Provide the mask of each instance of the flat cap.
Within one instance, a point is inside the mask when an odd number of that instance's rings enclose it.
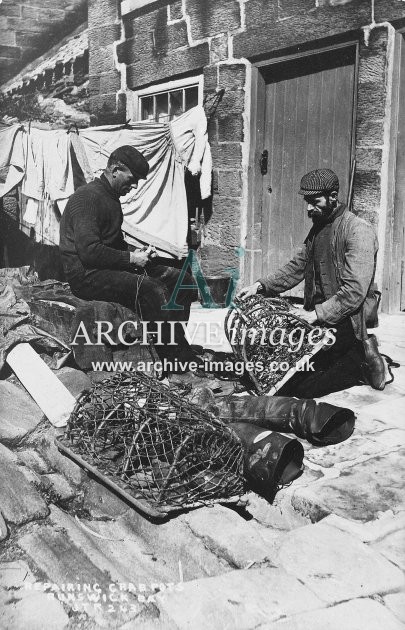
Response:
[[[143,155],[135,148],[129,145],[124,145],[115,149],[110,156],[109,161],[118,161],[126,165],[133,175],[139,179],[146,179],[149,169],[149,164]]]
[[[304,175],[301,180],[299,194],[302,195],[313,195],[331,191],[339,191],[339,181],[337,176],[331,169],[316,169]]]

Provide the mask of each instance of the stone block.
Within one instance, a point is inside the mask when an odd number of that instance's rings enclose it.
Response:
[[[371,82],[358,83],[358,92],[357,109],[359,120],[367,119],[370,120],[376,119],[377,120],[383,119],[385,115],[385,101],[386,103],[385,94],[381,94],[381,90],[377,90],[375,84]]]
[[[100,94],[100,75],[91,75],[93,76],[89,76],[88,91],[90,96],[99,96]]]
[[[234,54],[235,58],[258,56],[278,50],[308,42],[308,35],[310,31],[312,40],[322,39],[328,37],[345,33],[351,30],[359,29],[370,21],[370,8],[367,0],[358,0],[357,2],[344,6],[338,11],[332,8],[327,7],[295,14],[293,17],[275,22],[267,22],[263,20],[256,28],[250,27],[244,32],[234,35]]]
[[[279,621],[272,625],[272,630],[343,630],[363,630],[367,627],[367,630],[399,630],[403,627],[387,609],[380,603],[371,599],[356,599],[349,602],[344,603],[326,609],[305,613],[301,615]]]
[[[276,2],[265,0],[250,0],[245,5],[245,16],[246,30],[250,30],[256,28],[275,23],[278,17],[278,10],[279,0]]]
[[[179,20],[183,18],[183,11],[182,0],[174,0],[176,1],[170,3],[169,6],[169,12],[170,20]]]
[[[6,522],[16,525],[20,525],[36,519],[40,519],[44,518],[48,515],[49,511],[45,502],[36,490],[27,480],[18,467],[16,456],[4,446],[0,445],[0,459],[2,463],[2,473],[0,477],[0,510]]]
[[[386,606],[395,616],[395,617],[405,625],[405,597],[404,592],[386,595],[384,598],[384,602]]]
[[[239,247],[241,244],[241,230],[240,226],[236,227],[220,227],[220,242],[228,244],[226,246]]]
[[[384,512],[380,512],[375,520],[364,522],[352,520],[332,514],[325,518],[322,523],[329,526],[335,527],[356,537],[361,541],[367,543],[377,543],[388,536],[401,531],[405,531],[405,512],[400,512],[395,515],[391,509]]]
[[[165,26],[161,28],[157,28],[153,30],[153,53],[158,55],[167,54],[168,51],[174,50],[177,48],[187,46],[188,44],[187,26],[185,20],[174,24]]]
[[[116,93],[121,87],[121,78],[120,74],[116,71],[112,71],[112,72],[100,75],[100,94],[105,94]]]
[[[380,172],[381,168],[382,160],[382,149],[378,148],[372,149],[374,148],[361,149],[363,148],[356,148],[356,170],[369,172],[375,170]]]
[[[61,22],[65,17],[65,11],[55,8],[55,6],[52,8],[42,9],[38,7],[34,7],[23,5],[22,8],[22,18],[25,20],[23,21],[32,19],[40,21],[46,21],[50,22],[54,21]]]
[[[371,120],[363,119],[357,122],[356,129],[356,146],[360,147],[364,145],[370,146],[383,144],[384,126],[384,120]]]
[[[243,190],[242,175],[242,171],[227,171],[220,169],[218,171],[218,191],[220,196],[227,197],[232,197],[241,198]]]
[[[219,76],[218,85],[220,89],[225,88],[226,91],[232,91],[244,88],[246,81],[246,66],[243,64],[221,64],[219,67]]]
[[[203,68],[204,84],[204,92],[214,92],[218,86],[218,66],[214,65],[208,65]]]
[[[282,20],[290,18],[300,14],[307,13],[315,10],[317,6],[322,6],[314,0],[278,0],[278,19]]]
[[[13,4],[7,3],[6,5],[3,1],[1,9],[1,14],[5,16],[16,17],[20,17],[21,15],[21,6],[15,4],[14,0],[13,0]]]
[[[365,83],[369,82],[376,84],[376,88],[384,88],[384,83],[386,68],[386,52],[385,50],[379,55],[376,54],[367,56],[361,55],[359,65],[359,83]]]
[[[214,64],[224,60],[228,58],[229,51],[228,50],[228,37],[225,35],[221,35],[216,37],[211,40],[210,51],[210,63]]]
[[[119,118],[124,122],[125,116],[125,112],[120,111],[118,99],[116,94],[106,94],[108,95],[90,97],[90,108],[91,114],[100,120],[100,125],[103,120],[106,124],[110,119],[112,125]]]
[[[97,48],[97,54],[93,54],[93,52],[90,45],[89,72],[89,76],[96,76],[108,72],[112,72],[115,70],[114,59],[114,52],[113,47],[111,44],[110,46],[102,47]]]
[[[223,506],[217,505],[212,508],[198,510],[186,515],[185,519],[194,534],[203,541],[205,546],[218,556],[224,559],[232,566],[239,568],[245,568],[253,563],[260,564],[272,560],[273,547],[280,534],[260,526],[257,522],[244,520],[235,512]]]
[[[186,0],[186,14],[190,17],[191,31],[191,35],[194,40],[199,40],[217,35],[221,33],[233,31],[241,26],[240,5],[236,0],[230,0],[221,3],[216,0],[207,0],[203,3],[198,0]]]
[[[405,571],[405,529],[392,533],[386,536],[381,540],[372,544],[372,548],[376,550],[391,561],[391,562]]]
[[[84,493],[84,505],[94,519],[111,518],[116,518],[128,511],[128,505],[115,494],[99,483],[91,479],[88,479],[81,489]]]
[[[91,388],[91,381],[89,377],[83,372],[79,370],[73,368],[67,367],[63,367],[60,369],[55,371],[54,373],[76,399],[78,399],[84,390]]]
[[[400,452],[390,454],[389,459],[385,456],[379,456],[345,469],[338,478],[318,482],[314,487],[300,488],[296,491],[292,500],[294,507],[300,511],[304,509],[313,521],[320,511],[325,514],[333,513],[353,520],[366,521],[376,518],[379,512],[404,506],[404,498],[401,489],[401,477],[404,473],[405,466],[401,458]],[[380,483],[383,478],[384,484]]]
[[[118,19],[118,6],[115,0],[89,0],[88,5],[88,22],[90,28],[97,28],[104,25],[114,23],[114,21]]]
[[[49,433],[48,435],[36,441],[35,446],[46,463],[49,468],[48,472],[58,472],[62,474],[70,481],[77,486],[82,482],[84,473],[83,473],[81,468],[70,459],[60,453],[54,441],[53,433]]]
[[[94,55],[96,49],[101,47],[103,48],[113,44],[120,39],[121,35],[121,25],[116,23],[112,23],[96,28],[91,28],[88,33],[89,41],[89,47],[94,51]]]
[[[202,267],[204,272],[208,275],[221,275],[224,269],[231,267],[235,267],[235,257],[234,248],[221,245],[213,245],[204,245],[200,250]]]
[[[211,143],[211,149],[214,167],[223,168],[241,168],[242,162],[242,146],[240,143],[232,142],[217,144],[219,143]]]
[[[218,118],[217,125],[218,123],[218,142],[244,142],[244,122],[242,114],[238,115],[231,115]]]
[[[15,42],[15,33],[10,33],[4,32],[4,40],[3,37],[3,33],[1,30],[0,33],[1,41],[8,41],[9,45],[0,45],[0,57],[5,58],[16,59],[20,59],[20,49],[12,44],[16,43]]]
[[[195,630],[235,628],[245,629],[259,627],[270,627],[270,624],[288,614],[301,616],[304,611],[315,610],[324,607],[319,598],[297,580],[280,569],[273,568],[244,570],[237,570],[218,577],[184,583],[182,592],[164,594],[159,600],[159,607],[176,625],[180,630],[192,628]]]
[[[226,90],[222,99],[217,108],[216,115],[219,117],[227,116],[231,114],[239,114],[244,112],[245,108],[245,92],[240,89],[235,90]]]
[[[0,381],[0,441],[6,444],[11,444],[19,441],[28,434],[32,432],[41,421],[43,417],[43,413],[26,391],[20,387],[18,387],[8,381]]]
[[[284,535],[274,561],[289,573],[295,576],[322,600],[329,605],[356,598],[388,593],[402,588],[404,584],[404,576],[400,570],[381,555],[348,534],[319,523],[296,529]]]
[[[134,89],[155,81],[165,80],[169,76],[174,78],[173,71],[177,75],[203,68],[209,62],[209,48],[208,43],[204,43],[197,46],[182,50],[175,51],[165,56],[151,58],[150,53],[140,54],[137,61],[128,66],[127,71],[128,88]]]

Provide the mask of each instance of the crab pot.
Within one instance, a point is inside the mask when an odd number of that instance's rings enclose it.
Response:
[[[242,423],[232,423],[228,426],[233,429],[242,442],[244,454],[244,474],[250,488],[271,502],[280,488],[289,484],[300,476],[303,471],[304,448],[298,440],[288,438],[278,433],[269,431],[251,424]]]

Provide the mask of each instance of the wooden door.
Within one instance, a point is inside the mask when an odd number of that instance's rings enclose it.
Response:
[[[391,260],[390,269],[389,284],[390,312],[395,312],[399,310],[405,310],[405,44],[404,35],[400,36],[399,83],[397,135],[396,142],[397,152],[396,156],[395,189],[392,234],[392,252],[387,252]]]
[[[262,275],[269,274],[290,259],[307,234],[311,226],[302,197],[297,194],[301,177],[307,172],[316,168],[330,168],[337,173],[341,184],[339,199],[346,201],[349,184],[351,166],[356,48],[351,47],[322,53],[271,65],[262,71],[265,84],[265,117],[263,141],[263,149],[268,151],[267,173],[262,176]],[[295,296],[303,293],[301,289],[294,292]]]

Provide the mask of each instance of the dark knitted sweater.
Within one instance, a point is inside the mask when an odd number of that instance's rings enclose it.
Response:
[[[130,270],[130,256],[121,229],[123,218],[122,210],[119,198],[111,187],[107,179],[103,176],[80,188],[70,197],[60,223],[60,249],[64,272],[67,280],[82,276],[94,269],[107,269]]]

